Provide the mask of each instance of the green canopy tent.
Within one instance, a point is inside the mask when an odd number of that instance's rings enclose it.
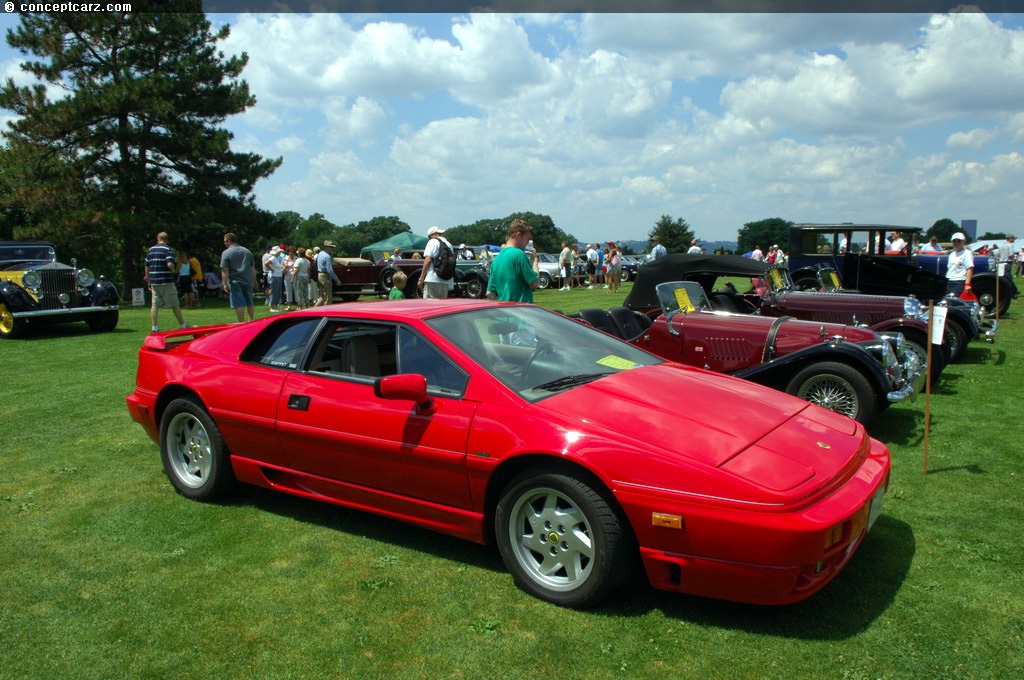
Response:
[[[403,252],[415,250],[423,251],[428,241],[427,236],[421,236],[408,232],[401,232],[385,239],[369,245],[363,248],[360,253],[360,257],[373,261],[388,257],[396,246]]]

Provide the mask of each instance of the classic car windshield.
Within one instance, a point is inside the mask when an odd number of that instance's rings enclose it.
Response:
[[[638,367],[662,363],[662,359],[569,318],[539,307],[505,305],[429,319],[427,323],[504,384],[531,402],[539,400],[611,374]]]
[[[656,288],[657,294],[663,313],[668,314],[678,311],[688,312],[701,309],[710,309],[710,305],[702,289],[698,283],[677,281],[658,284]]]
[[[44,244],[16,244],[0,246],[0,262],[52,262],[56,260],[54,248],[52,246]]]

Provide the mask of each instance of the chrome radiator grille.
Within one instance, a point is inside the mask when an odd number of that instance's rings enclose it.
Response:
[[[40,304],[43,309],[50,310],[60,309],[64,307],[60,301],[60,294],[65,293],[71,296],[69,306],[73,306],[77,297],[77,289],[75,283],[75,269],[46,269],[40,270],[42,277],[41,294]]]

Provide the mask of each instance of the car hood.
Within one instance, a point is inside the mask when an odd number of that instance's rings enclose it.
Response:
[[[626,371],[573,389],[536,405],[551,411],[552,418],[572,418],[587,430],[608,432],[621,447],[615,454],[624,461],[632,459],[625,451],[635,445],[642,450],[642,461],[619,462],[620,479],[663,488],[694,488],[696,481],[691,474],[696,468],[713,469],[743,483],[724,486],[735,495],[768,503],[779,502],[779,494],[808,494],[807,482],[814,480],[814,489],[841,475],[865,449],[866,435],[855,421],[786,394],[753,383],[671,363]]]

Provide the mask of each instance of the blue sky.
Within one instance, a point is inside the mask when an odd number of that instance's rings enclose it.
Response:
[[[222,47],[226,53],[248,52],[250,61],[244,75],[259,103],[228,123],[236,149],[285,159],[279,172],[256,186],[257,202],[265,210],[323,214],[339,226],[381,215],[397,215],[421,234],[431,225],[454,226],[522,211],[550,214],[559,227],[585,241],[643,239],[661,214],[684,218],[703,240],[734,240],[742,223],[772,217],[801,221],[872,221],[928,227],[939,218],[978,219],[979,231],[1024,231],[1024,15],[946,14],[547,14],[209,15],[215,25],[230,23],[232,34]],[[2,73],[24,83],[17,54],[3,45],[0,51]],[[14,26],[15,17],[0,14],[0,27]]]

